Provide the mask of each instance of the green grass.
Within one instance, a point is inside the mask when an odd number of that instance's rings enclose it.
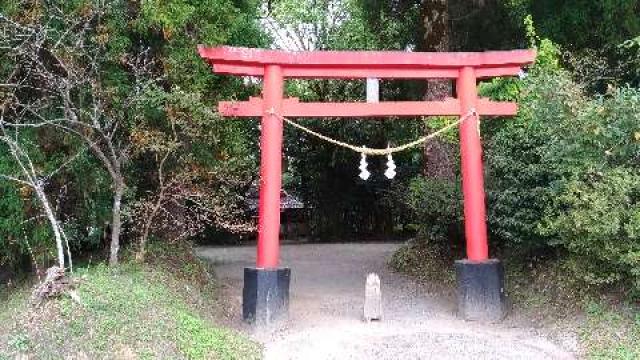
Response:
[[[586,320],[584,325],[580,330],[580,334],[581,340],[587,350],[586,356],[593,359],[640,359],[640,314],[629,305],[623,304],[612,305],[603,299],[589,301],[585,306]]]
[[[225,329],[210,327],[201,319],[186,311],[178,311],[176,314],[178,326],[176,331],[177,337],[177,343],[180,350],[190,359],[205,359],[214,353],[218,359],[233,359],[237,358],[238,350],[242,350],[242,354],[251,355],[251,345],[244,340],[233,333]]]
[[[48,302],[43,306],[35,308],[21,304],[11,297],[12,305],[0,313],[0,319],[11,319],[0,326],[0,330],[10,334],[4,338],[0,337],[0,359],[13,357],[17,354],[25,354],[37,359],[57,359],[73,356],[107,359],[121,358],[156,359],[260,359],[260,348],[237,332],[215,324],[215,314],[207,313],[219,305],[215,301],[215,288],[193,282],[188,278],[179,277],[160,266],[126,264],[114,270],[103,265],[77,270],[73,277],[78,283],[75,290],[80,299],[80,303],[67,296]],[[198,264],[190,264],[186,269],[186,273],[194,275],[203,270]],[[27,309],[21,313],[20,308]]]

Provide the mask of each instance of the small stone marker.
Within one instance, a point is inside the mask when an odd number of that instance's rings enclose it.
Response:
[[[382,305],[381,298],[380,279],[378,275],[374,273],[369,273],[366,279],[365,291],[364,312],[364,321],[369,322],[372,320],[381,320],[382,316]]]

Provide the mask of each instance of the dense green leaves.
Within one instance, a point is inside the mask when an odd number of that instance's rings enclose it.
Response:
[[[635,279],[640,269],[637,255],[639,246],[637,217],[640,210],[638,176],[640,153],[638,126],[640,122],[640,92],[635,89],[612,90],[609,94],[595,98],[586,97],[580,87],[572,82],[568,74],[562,71],[538,69],[522,85],[522,95],[518,98],[521,108],[517,118],[491,132],[487,148],[490,224],[496,240],[521,251],[542,250],[552,247],[567,252],[572,260],[568,263],[578,278],[593,284],[613,283],[617,281]]]
[[[233,89],[219,80],[214,83],[209,65],[200,58],[196,50],[197,45],[216,46],[226,44],[257,47],[266,45],[266,39],[257,25],[257,4],[253,1],[236,1],[240,7],[230,0],[208,0],[204,1],[188,0],[173,0],[167,1],[147,0],[141,2],[139,15],[134,22],[135,29],[159,55],[163,70],[172,84],[177,85],[188,91],[205,92],[210,96]]]
[[[640,285],[640,177],[636,169],[624,168],[616,168],[578,179],[565,182],[547,207],[545,215],[539,229],[541,233],[553,235],[554,240],[552,244],[566,248],[574,259],[573,269],[578,277],[591,284],[609,284],[622,280],[632,280],[635,286]]]
[[[559,43],[575,49],[600,47],[619,44],[637,35],[640,31],[640,2],[636,0],[603,0],[599,1],[581,0],[562,1],[546,0],[530,1],[530,9],[543,37],[550,38]]]
[[[49,42],[44,43],[69,65],[86,70],[86,87],[75,87],[70,95],[78,113],[90,118],[99,109],[105,116],[117,119],[117,139],[113,142],[127,153],[123,172],[128,186],[125,195],[125,220],[130,220],[122,241],[136,241],[135,212],[129,206],[153,197],[158,188],[159,162],[171,141],[180,143],[172,148],[173,154],[162,171],[174,181],[188,179],[188,189],[204,188],[216,199],[213,217],[225,220],[223,224],[209,222],[214,227],[234,224],[239,205],[256,169],[255,155],[256,127],[254,123],[221,121],[213,110],[216,99],[242,97],[255,93],[255,87],[243,85],[242,80],[212,76],[210,68],[197,54],[197,44],[214,46],[225,44],[252,46],[266,46],[266,38],[258,25],[258,3],[250,0],[170,1],[109,1],[74,0],[42,3],[38,1],[0,2],[0,24],[5,29],[16,28],[23,24],[46,24]],[[54,127],[43,127],[32,139],[40,155],[37,160],[44,175],[68,160],[65,167],[47,179],[46,191],[50,194],[56,213],[70,237],[71,247],[76,254],[104,247],[111,228],[112,185],[108,174],[90,151],[84,151],[74,136],[64,135]],[[1,200],[0,246],[3,252],[1,263],[27,252],[27,242],[36,250],[34,243],[47,245],[37,251],[46,253],[50,235],[39,230],[41,216],[31,196],[12,183],[2,178],[0,185],[4,196]],[[40,107],[38,113],[48,120],[66,117],[60,102],[37,100],[44,95],[36,91],[37,81],[32,89],[14,94],[6,84],[16,73],[20,59],[3,50],[0,68],[0,102],[13,97]],[[22,40],[11,37],[14,32],[3,31],[1,45],[10,48]],[[9,167],[11,158],[3,158],[0,173],[15,176],[15,170]],[[15,121],[14,114],[7,112],[6,120]],[[106,121],[105,131],[111,131],[112,122]],[[64,82],[65,73],[54,73]]]

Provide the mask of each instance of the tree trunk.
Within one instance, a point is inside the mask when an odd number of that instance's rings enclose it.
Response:
[[[450,38],[449,7],[448,0],[423,0],[422,4],[421,13],[423,21],[423,41],[418,48],[422,51],[437,52],[450,51]],[[451,144],[434,137],[431,141],[426,142],[424,146],[424,167],[423,172],[425,176],[431,178],[452,180],[455,176],[454,163],[452,154],[454,150]],[[451,81],[447,79],[440,80],[431,80],[427,81],[424,96],[425,101],[437,101],[452,96],[453,90]]]
[[[54,233],[54,235],[57,251],[58,262],[60,269],[65,269],[65,261],[64,252],[63,241],[58,222],[43,189],[36,185],[35,188],[36,193],[43,207],[48,220]]]
[[[445,52],[450,50],[450,35],[449,12],[448,0],[423,0],[422,4],[421,13],[423,21],[423,42],[419,47],[421,51],[436,52]],[[425,93],[425,100],[441,100],[452,95],[452,85],[451,80],[444,80],[429,80],[427,83],[427,89]]]
[[[138,252],[136,254],[136,261],[140,262],[144,262],[146,255],[146,246],[149,235],[153,217],[150,217],[146,220],[140,240]]]
[[[115,186],[113,199],[112,218],[112,223],[111,240],[110,249],[109,266],[118,266],[118,254],[120,246],[121,222],[121,203],[125,188],[124,181],[120,178],[115,181]]]
[[[164,200],[164,189],[162,189],[151,211],[146,220],[143,228],[143,232],[140,239],[139,249],[136,255],[136,260],[142,263],[145,259],[146,253],[146,246],[150,233],[150,229],[156,216],[162,205],[162,201]]]

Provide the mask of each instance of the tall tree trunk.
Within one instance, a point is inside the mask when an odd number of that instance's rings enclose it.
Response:
[[[433,52],[442,52],[449,51],[450,47],[451,30],[449,19],[449,7],[448,0],[423,0],[422,4],[421,13],[423,21],[423,29],[422,44],[419,44],[419,50]],[[424,148],[424,167],[423,172],[425,176],[432,178],[452,180],[455,176],[453,154],[454,150],[450,144],[437,138],[435,138],[430,141],[426,142]],[[427,81],[424,97],[425,100],[430,101],[442,100],[453,95],[452,82],[446,79],[441,80],[431,80]]]
[[[450,38],[449,9],[448,0],[423,0],[422,4],[421,13],[423,21],[423,41],[420,47],[420,51],[437,52],[445,52],[450,50]],[[425,100],[441,100],[452,95],[452,86],[450,80],[428,80],[425,95]]]
[[[109,262],[109,266],[118,266],[118,254],[120,246],[121,222],[121,207],[122,199],[125,189],[124,181],[121,177],[115,180],[112,213],[112,225],[111,238]]]

